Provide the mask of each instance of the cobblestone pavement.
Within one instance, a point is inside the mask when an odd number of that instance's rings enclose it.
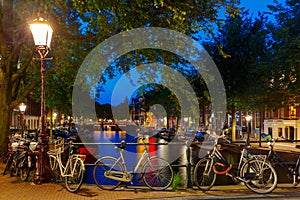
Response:
[[[62,184],[47,183],[36,185],[31,182],[24,182],[19,179],[19,177],[11,177],[8,175],[3,176],[2,173],[4,168],[4,164],[0,163],[0,199],[3,200],[33,200],[40,199],[38,200],[69,199],[75,200],[88,199],[120,200],[131,199],[197,199],[226,199],[228,197],[235,198],[249,195],[256,199],[260,197],[247,189],[245,186],[241,185],[214,186],[211,191],[205,193],[195,188],[186,190],[182,189],[176,192],[169,189],[165,191],[153,191],[145,187],[132,187],[120,188],[114,191],[106,191],[98,189],[96,185],[92,184],[83,184],[80,190],[76,193],[69,193]],[[270,197],[276,197],[276,195],[283,193],[299,194],[300,198],[300,188],[294,188],[289,184],[281,184],[271,195]]]

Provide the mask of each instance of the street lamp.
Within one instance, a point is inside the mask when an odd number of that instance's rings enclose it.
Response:
[[[21,136],[23,139],[24,133],[24,114],[26,109],[26,105],[23,103],[22,102],[19,106],[20,114],[20,118],[21,132]]]
[[[57,113],[55,111],[53,114],[53,122],[54,126],[53,126],[55,129],[56,125],[56,121]]]
[[[250,121],[252,120],[252,116],[251,115],[247,115],[246,117],[247,125],[247,145],[251,144],[250,143]]]
[[[46,170],[46,165],[48,164],[47,153],[48,149],[49,151],[48,140],[46,130],[46,117],[45,94],[45,84],[46,66],[44,61],[51,59],[46,57],[49,52],[50,46],[53,30],[46,20],[40,17],[33,21],[30,25],[31,30],[36,48],[40,56],[41,57],[33,59],[40,60],[41,64],[41,112],[40,127],[40,131],[38,135],[38,144],[37,148],[39,152],[39,155],[37,165],[36,175],[34,181],[35,184],[40,184],[43,182],[47,182],[50,180],[49,175]]]

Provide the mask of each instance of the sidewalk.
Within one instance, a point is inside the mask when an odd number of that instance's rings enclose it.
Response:
[[[63,184],[46,183],[40,185],[36,185],[31,182],[23,182],[17,177],[11,177],[8,175],[3,176],[2,173],[4,168],[4,164],[0,163],[0,200],[9,200],[13,199],[18,200],[34,200],[39,199],[43,200],[64,199],[80,200],[89,199],[87,200],[96,199],[112,200],[139,199],[153,199],[174,198],[178,199],[190,197],[199,198],[215,197],[226,196],[234,196],[251,194],[255,194],[248,190],[245,186],[241,185],[214,186],[211,191],[205,193],[196,188],[185,190],[180,190],[175,192],[170,189],[163,191],[153,191],[145,187],[132,187],[122,188],[112,191],[99,190],[95,184],[83,184],[80,190],[76,193],[71,193],[66,190]],[[300,188],[293,188],[291,184],[280,184],[277,189],[274,190],[272,194],[285,193],[300,193]]]

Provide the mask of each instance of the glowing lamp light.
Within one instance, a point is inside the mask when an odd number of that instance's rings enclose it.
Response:
[[[50,48],[51,41],[52,37],[53,31],[52,27],[47,23],[47,21],[42,18],[40,18],[35,20],[30,24],[30,28],[33,36],[35,45],[38,46],[42,46]]]
[[[252,116],[248,115],[246,117],[246,121],[248,121],[252,120]]]
[[[19,110],[22,112],[25,112],[26,108],[26,105],[23,103],[22,102],[19,106]]]

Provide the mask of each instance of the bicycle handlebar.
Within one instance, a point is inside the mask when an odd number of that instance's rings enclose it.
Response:
[[[226,135],[222,134],[223,135],[209,134],[209,137],[213,138],[215,140],[224,138],[225,139],[226,139]]]
[[[282,137],[276,137],[276,138],[273,138],[271,140],[266,143],[271,147],[274,147],[275,144],[277,140],[278,141],[279,139],[283,139]],[[284,139],[284,140],[286,140]]]

